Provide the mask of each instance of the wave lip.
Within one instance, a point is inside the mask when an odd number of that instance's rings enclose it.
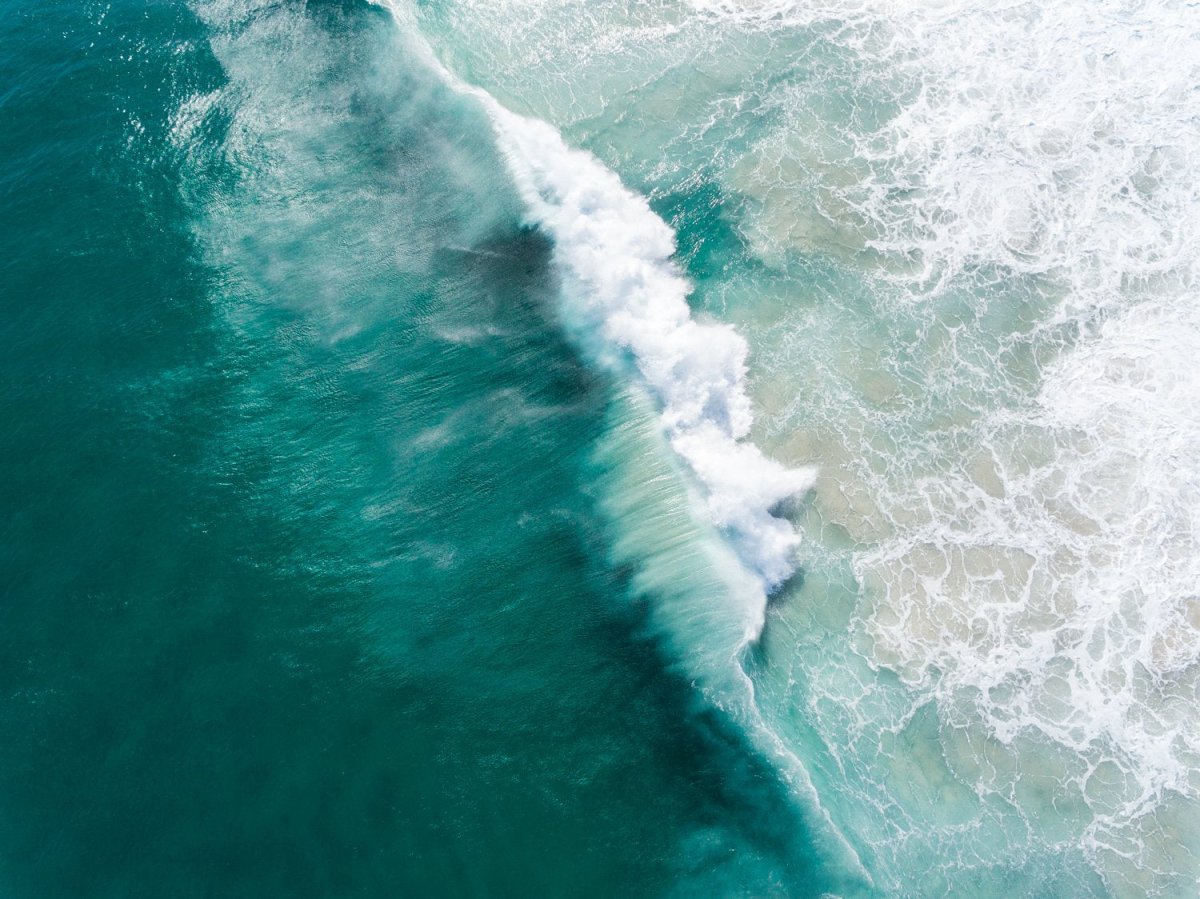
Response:
[[[527,223],[545,230],[553,238],[555,263],[563,280],[565,326],[601,365],[627,375],[631,369],[659,406],[661,424],[673,450],[687,465],[701,488],[709,520],[728,538],[761,591],[752,637],[761,632],[767,595],[795,571],[794,552],[801,539],[791,523],[771,513],[777,505],[814,487],[816,469],[784,467],[747,440],[754,418],[746,386],[748,345],[729,324],[695,321],[686,300],[693,287],[672,261],[676,248],[673,230],[653,212],[645,198],[624,186],[619,177],[592,154],[568,146],[558,131],[545,121],[513,113],[488,92],[467,83],[448,70],[428,47],[423,48],[429,62],[453,88],[477,99],[489,118],[499,151],[524,204]],[[375,0],[401,23],[412,26],[412,10],[396,0]]]
[[[571,327],[603,337],[597,351],[606,365],[621,366],[625,354],[659,404],[661,421],[671,446],[702,484],[711,521],[730,536],[744,563],[758,576],[765,594],[786,579],[794,569],[792,554],[800,538],[790,523],[771,514],[773,506],[812,487],[815,473],[808,468],[785,468],[747,441],[753,415],[745,386],[747,343],[730,325],[694,321],[686,300],[692,286],[671,261],[675,251],[674,233],[650,208],[646,200],[623,185],[618,177],[587,152],[569,148],[555,129],[547,123],[513,114],[488,95],[481,94],[496,130],[499,144],[527,207],[530,222],[546,229],[555,238],[555,258],[563,276]]]

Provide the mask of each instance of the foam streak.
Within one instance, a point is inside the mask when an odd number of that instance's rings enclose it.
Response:
[[[789,523],[770,514],[773,505],[810,487],[813,477],[808,469],[788,469],[764,456],[757,447],[745,440],[753,419],[745,384],[747,345],[730,325],[696,322],[686,302],[691,286],[670,261],[675,249],[673,233],[641,197],[623,186],[618,177],[589,154],[567,147],[557,131],[544,122],[517,116],[487,96],[485,101],[506,159],[530,211],[530,219],[556,237],[556,259],[563,274],[573,320],[603,336],[602,354],[612,364],[620,364],[612,350],[630,354],[642,381],[661,405],[661,421],[673,448],[703,485],[712,522],[732,535],[742,557],[769,590],[792,572],[791,553],[799,537]]]
[[[753,421],[746,385],[748,347],[730,325],[695,321],[686,302],[692,286],[672,262],[676,247],[672,229],[652,211],[646,199],[623,185],[618,176],[589,153],[569,147],[555,128],[543,121],[514,114],[485,91],[462,82],[431,56],[430,61],[454,87],[475,97],[487,113],[505,162],[526,206],[529,223],[545,230],[555,240],[554,258],[563,279],[566,323],[599,362],[624,374],[631,369],[658,404],[662,426],[674,451],[693,473],[701,489],[710,521],[727,536],[762,589],[749,631],[755,637],[762,628],[767,594],[791,575],[799,537],[793,525],[770,511],[784,500],[809,490],[816,477],[810,468],[788,468],[767,457],[746,439]],[[384,0],[384,4],[403,22],[407,12]]]

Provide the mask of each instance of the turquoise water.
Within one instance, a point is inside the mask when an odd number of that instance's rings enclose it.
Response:
[[[789,803],[764,764],[746,755],[739,734],[696,701],[629,598],[628,575],[606,563],[606,538],[591,488],[592,448],[613,412],[613,388],[581,363],[553,322],[547,240],[525,228],[474,111],[403,60],[384,14],[356,3],[265,12],[254,24],[202,20],[183,6],[62,4],[10,9],[5,21],[5,271],[3,487],[5,502],[0,877],[6,896],[649,895],[685,888],[768,892],[816,883],[809,860],[793,852]],[[182,136],[179,108],[193,93],[224,92],[216,110]]]
[[[1200,57],[1195,9],[1170,3],[1066,5],[739,0],[438,2],[10,2],[0,8],[0,184],[3,256],[0,615],[0,888],[8,896],[1194,896],[1200,871],[1200,560],[1195,290],[1200,229],[1191,74]]]

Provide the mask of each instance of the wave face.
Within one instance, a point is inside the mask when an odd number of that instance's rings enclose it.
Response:
[[[287,658],[301,702],[278,688],[260,691],[286,747],[269,744],[247,763],[278,776],[264,793],[287,798],[289,815],[266,811],[252,794],[224,830],[237,838],[241,821],[289,821],[310,836],[287,839],[285,882],[321,895],[341,891],[422,895],[662,895],[773,894],[786,879],[818,892],[805,840],[773,833],[795,818],[792,797],[776,785],[757,790],[766,767],[745,759],[742,734],[696,702],[696,671],[712,672],[705,685],[746,710],[749,685],[728,662],[761,625],[764,583],[697,512],[659,425],[659,408],[673,414],[672,437],[693,434],[686,392],[638,355],[638,313],[690,333],[682,279],[668,266],[670,231],[610,174],[595,197],[575,200],[584,233],[620,220],[661,240],[644,250],[631,244],[626,267],[646,281],[677,286],[679,306],[627,310],[629,336],[598,334],[597,352],[624,352],[648,373],[627,391],[592,372],[564,334],[557,308],[581,308],[559,283],[580,264],[567,222],[537,219],[513,183],[519,161],[497,152],[503,113],[425,57],[418,35],[389,27],[387,15],[364,4],[279,4],[266,0],[200,0],[195,4],[218,77],[178,100],[163,141],[183,159],[182,188],[196,249],[213,275],[212,311],[226,352],[212,362],[231,372],[231,396],[208,478],[244,481],[250,532],[283,536],[284,549],[255,556],[250,538],[247,565],[284,573],[280,601],[252,594],[240,601],[248,609],[288,607],[288,630],[270,654]],[[564,193],[597,177],[598,164],[514,117],[513,141],[528,133],[535,177]],[[671,630],[702,650],[679,677],[641,633],[641,604],[622,605],[631,581],[639,594],[679,598]],[[706,382],[698,386],[746,412],[740,341],[727,327],[695,328],[731,353],[723,369],[680,365]],[[237,875],[270,878],[281,856],[264,851]],[[622,540],[609,547],[607,519],[623,522]],[[309,780],[336,771],[327,796]],[[351,882],[328,873],[350,858]],[[320,644],[320,660],[293,642]],[[258,896],[280,891],[255,879]],[[617,322],[620,308],[593,316]]]
[[[594,363],[627,380],[610,417],[608,436],[597,443],[592,473],[610,528],[609,562],[633,573],[633,594],[654,603],[654,626],[710,709],[734,724],[760,753],[776,764],[801,813],[785,840],[793,862],[803,858],[803,892],[829,892],[823,886],[857,890],[872,878],[822,807],[803,762],[772,730],[753,701],[754,687],[738,660],[762,635],[769,594],[793,575],[799,536],[793,523],[775,513],[779,505],[812,489],[816,473],[811,466],[785,468],[745,439],[752,427],[751,403],[746,388],[746,343],[729,324],[695,321],[687,301],[692,286],[676,266],[674,233],[646,202],[591,154],[570,148],[558,131],[544,121],[513,113],[485,91],[466,83],[439,62],[407,5],[380,0],[413,43],[408,47],[458,92],[477,101],[491,121],[498,148],[526,208],[526,222],[551,236],[560,292],[562,325]],[[662,451],[668,447],[692,477],[681,478]],[[740,892],[746,885],[730,883],[729,892]]]
[[[727,323],[695,321],[687,301],[692,287],[671,259],[677,252],[673,232],[640,195],[627,189],[616,175],[591,154],[568,147],[557,130],[546,122],[512,113],[487,92],[469,86],[443,68],[446,79],[481,102],[493,125],[500,148],[526,206],[528,221],[553,236],[555,261],[562,276],[566,325],[596,360],[615,372],[633,371],[660,407],[660,422],[671,446],[700,484],[710,521],[731,538],[745,564],[761,584],[747,640],[760,632],[768,593],[792,575],[798,536],[791,523],[771,513],[777,505],[810,489],[815,479],[812,468],[784,468],[746,440],[752,425],[751,403],[746,390],[746,341]],[[410,18],[405,7],[385,2],[403,25]]]
[[[771,514],[773,506],[812,487],[813,473],[807,469],[786,469],[743,440],[750,432],[753,414],[745,387],[747,344],[729,325],[694,321],[686,299],[691,287],[670,260],[676,250],[673,232],[640,196],[626,189],[612,172],[587,153],[569,149],[555,129],[543,122],[517,116],[492,101],[488,107],[532,218],[555,237],[556,256],[566,281],[565,292],[574,300],[569,313],[580,334],[602,336],[599,353],[609,356],[614,348],[630,352],[635,368],[662,407],[661,422],[671,445],[703,485],[713,524],[730,532],[743,558],[763,582],[764,591],[776,587],[792,573],[797,534],[788,522]]]
[[[1200,9],[1184,3],[1004,4],[697,0],[629,10],[625,4],[511,1],[423,10],[417,19],[448,65],[513,109],[543,118],[621,174],[678,232],[679,256],[698,285],[693,304],[734,324],[749,343],[749,388],[757,425],[739,399],[672,428],[672,400],[661,394],[674,447],[711,486],[715,513],[743,543],[756,529],[725,510],[748,487],[754,523],[783,492],[777,469],[744,482],[717,482],[724,456],[698,463],[680,437],[701,420],[723,422],[722,437],[749,436],[786,465],[820,467],[813,504],[801,511],[805,576],[769,614],[760,654],[748,666],[762,718],[809,766],[823,804],[884,890],[930,894],[969,887],[973,895],[1188,895],[1197,880],[1200,842],[1200,415],[1194,359],[1200,347],[1196,292],[1200,245],[1200,123],[1194,115]],[[608,175],[540,124],[520,137],[526,203],[556,235],[563,269],[613,344],[658,359],[677,338],[687,289],[668,264],[672,237]],[[677,311],[650,343],[637,344],[646,316],[609,325],[607,315],[651,291]],[[707,371],[680,384],[735,384],[746,351],[730,336]],[[654,365],[640,369],[648,384],[661,383]],[[749,552],[768,582],[773,567]]]

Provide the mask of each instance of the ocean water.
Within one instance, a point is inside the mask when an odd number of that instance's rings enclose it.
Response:
[[[1200,260],[1200,6],[1169,0],[1046,4],[867,0],[476,0],[8,2],[0,8],[0,184],[3,254],[0,606],[0,890],[11,896],[1197,896],[1200,873],[1200,318],[1195,301]]]

